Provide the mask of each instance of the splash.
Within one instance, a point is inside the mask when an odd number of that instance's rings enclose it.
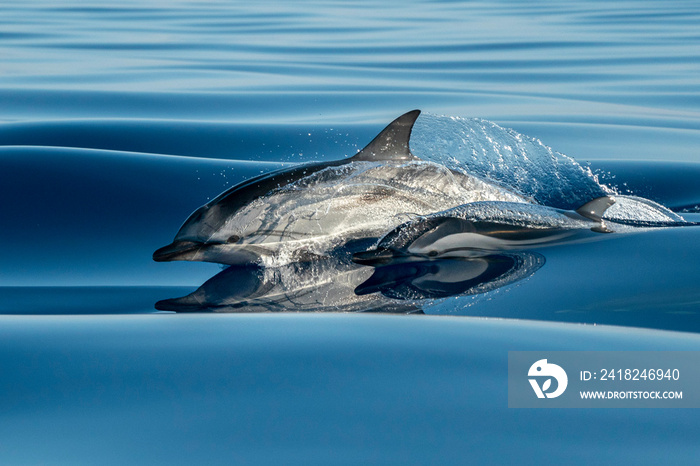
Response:
[[[529,198],[539,204],[572,211],[594,198],[615,193],[608,187],[600,184],[597,176],[570,157],[555,151],[538,140],[483,119],[453,117],[424,114],[416,122],[411,141],[412,152],[423,160],[429,160],[480,178]]]
[[[604,218],[612,221],[642,226],[648,225],[661,224],[669,226],[687,224],[688,222],[682,217],[663,206],[653,201],[643,198],[635,196],[616,196],[616,203],[605,212]]]

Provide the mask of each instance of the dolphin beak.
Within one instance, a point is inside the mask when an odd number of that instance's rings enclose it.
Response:
[[[157,262],[162,262],[180,260],[192,260],[193,256],[197,253],[204,244],[200,242],[184,241],[175,241],[172,243],[153,252],[153,260]]]

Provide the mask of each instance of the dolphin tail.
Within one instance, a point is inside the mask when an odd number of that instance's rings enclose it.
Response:
[[[421,112],[420,110],[414,110],[404,114],[397,118],[392,122],[362,150],[352,157],[352,161],[374,161],[397,160],[419,160],[411,152],[409,148],[409,141],[412,129],[415,122]]]
[[[583,205],[576,210],[576,213],[595,222],[601,222],[603,216],[606,210],[615,203],[615,199],[610,196],[604,196],[592,200]]]

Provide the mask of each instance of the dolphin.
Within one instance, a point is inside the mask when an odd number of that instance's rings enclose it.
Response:
[[[403,223],[385,235],[372,250],[354,253],[353,261],[360,264],[377,266],[390,263],[401,257],[434,258],[476,258],[485,257],[497,251],[522,250],[575,241],[611,231],[603,219],[604,212],[616,201],[611,196],[604,196],[588,202],[575,211],[564,210],[532,204],[501,202],[476,202],[422,217]]]
[[[340,245],[356,245],[355,241],[368,238],[374,240],[412,216],[427,214],[469,202],[488,200],[530,202],[524,197],[470,175],[455,171],[436,163],[423,161],[411,153],[409,143],[411,132],[420,110],[413,110],[395,119],[364,148],[351,158],[332,161],[311,163],[283,169],[247,180],[231,188],[197,210],[185,221],[171,244],[156,250],[152,257],[156,261],[188,260],[213,262],[231,265],[253,263],[276,266],[291,262],[318,259]]]

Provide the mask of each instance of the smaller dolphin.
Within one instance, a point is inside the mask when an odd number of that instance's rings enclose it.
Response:
[[[353,254],[353,262],[375,266],[390,263],[397,258],[411,256],[427,258],[478,258],[497,251],[520,250],[573,241],[587,237],[592,234],[610,232],[602,218],[605,210],[616,201],[611,197],[605,196],[590,201],[575,211],[569,211],[531,204],[502,202],[479,202],[468,204],[434,214],[421,217],[401,224],[382,238],[375,249]]]

